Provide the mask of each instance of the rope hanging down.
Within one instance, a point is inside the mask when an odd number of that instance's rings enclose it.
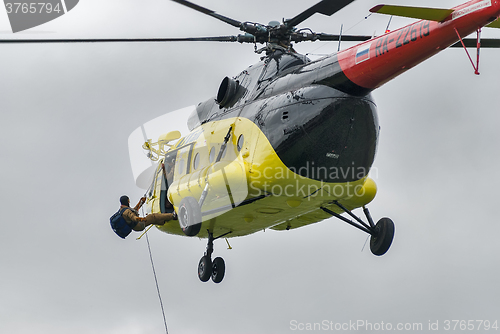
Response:
[[[154,266],[149,240],[147,233],[146,234],[146,238],[149,252],[151,263],[156,285],[158,295],[163,316],[166,333],[168,334],[167,322],[163,305],[160,292],[157,278]]]
[[[150,225],[148,229],[138,238],[136,239],[138,240],[145,234],[146,236],[147,244],[150,257],[150,261],[151,263],[155,281],[157,291],[160,304],[164,322],[166,334],[168,334],[168,330],[166,318],[163,304],[159,288],[159,286],[155,269],[149,240],[147,232],[149,231],[149,229],[154,225]],[[141,208],[142,215],[144,216],[144,210],[145,209]],[[146,196],[149,189],[148,190],[144,196]],[[153,183],[156,178],[156,176],[153,181]]]

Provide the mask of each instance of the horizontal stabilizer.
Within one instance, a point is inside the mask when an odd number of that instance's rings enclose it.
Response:
[[[398,16],[419,19],[440,22],[446,19],[454,10],[450,9],[443,9],[420,7],[399,6],[393,5],[378,5],[369,10],[371,11],[369,12]]]
[[[494,28],[500,28],[500,19],[498,19],[494,21],[485,27]]]

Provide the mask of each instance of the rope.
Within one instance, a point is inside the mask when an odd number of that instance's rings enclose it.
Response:
[[[359,22],[347,29],[344,33],[346,33],[361,23],[365,20],[366,20],[374,13],[371,13],[365,17],[359,21]]]
[[[147,234],[146,232],[146,237],[149,253],[153,272],[157,290],[159,300],[163,316],[164,323],[166,332],[168,334],[167,322],[163,305],[160,292],[157,278],[153,261],[152,254],[150,246],[149,239]]]
[[[362,249],[361,252],[363,252],[368,241],[370,237],[370,235],[368,235],[367,239],[366,239]]]
[[[157,291],[160,304],[164,322],[166,334],[168,334],[168,330],[165,312],[160,292],[156,273],[153,260],[150,244],[147,232],[149,231],[149,229],[154,225],[152,225],[136,240],[139,240],[145,233],[146,237],[147,243],[151,263],[155,281]],[[146,197],[148,192],[151,190],[159,172],[159,169],[157,173],[156,173],[150,186],[146,192],[144,196],[145,197]],[[144,217],[144,210],[141,206],[142,214]]]
[[[154,176],[150,185],[146,191],[144,195],[144,197],[146,197],[148,193],[149,192],[151,191],[152,193],[152,189],[155,183],[157,177],[160,172],[161,169],[159,169],[159,170],[155,172]]]

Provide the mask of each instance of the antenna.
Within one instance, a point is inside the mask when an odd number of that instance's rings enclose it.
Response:
[[[341,24],[340,32],[339,37],[338,48],[338,52],[340,51],[341,45],[342,36],[343,30],[343,24]]]
[[[386,28],[385,33],[389,33],[390,32],[389,27],[391,23],[393,16],[391,16],[389,20],[388,24]]]

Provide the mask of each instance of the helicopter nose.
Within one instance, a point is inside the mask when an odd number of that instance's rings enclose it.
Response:
[[[323,110],[318,115],[318,124],[304,129],[317,147],[312,158],[319,165],[341,172],[335,176],[336,180],[328,180],[332,182],[349,182],[359,180],[367,175],[374,161],[378,136],[378,122],[374,105],[361,99],[337,99],[327,109]]]
[[[285,165],[302,176],[319,181],[340,183],[356,181],[366,176],[369,172],[374,160],[378,138],[378,123],[375,105],[367,100],[359,98],[332,98],[329,103],[320,108],[316,105],[304,105],[300,111],[301,115],[308,115],[308,122],[297,121],[297,132],[294,126],[289,125],[290,130],[285,132],[287,138],[276,146],[276,152]],[[287,117],[287,124],[294,123],[294,117],[291,110]],[[317,172],[321,169],[321,173]]]

